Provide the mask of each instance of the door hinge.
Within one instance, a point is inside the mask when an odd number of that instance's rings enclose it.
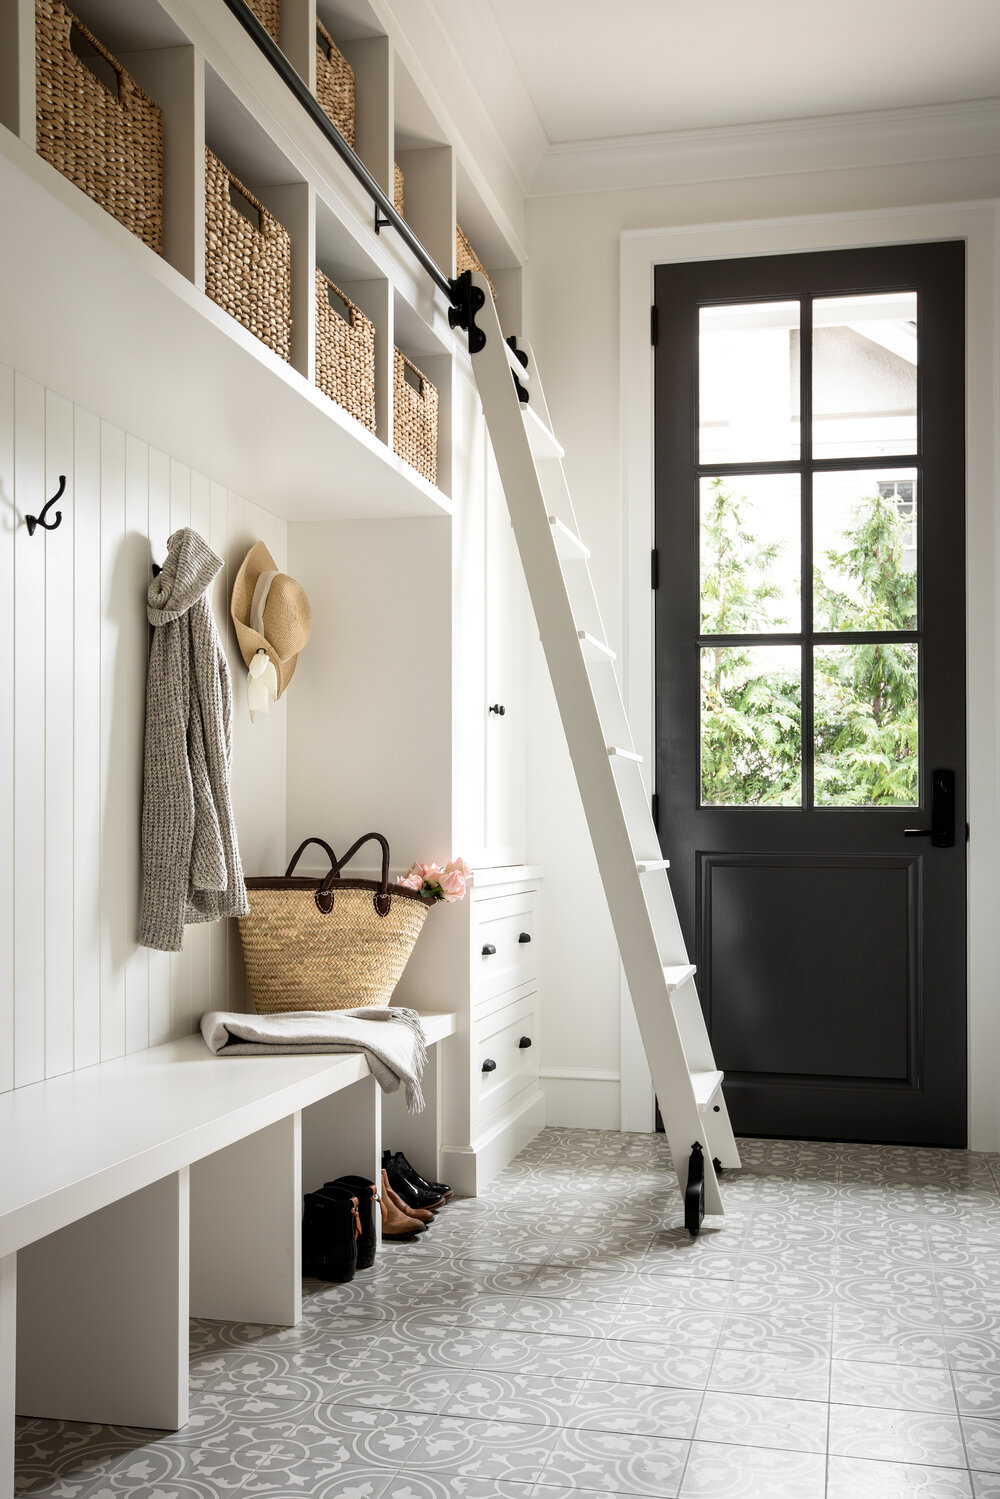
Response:
[[[658,823],[659,805],[658,794],[654,792],[651,796],[651,814],[654,825],[658,831]]]
[[[657,307],[654,303],[651,307],[650,322],[650,340],[653,347],[657,346],[658,342],[658,311]]]
[[[651,562],[650,587],[654,590],[658,589],[659,583],[659,571],[658,550],[654,548],[651,552]]]

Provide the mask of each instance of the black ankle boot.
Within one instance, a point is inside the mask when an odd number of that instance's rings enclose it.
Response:
[[[305,1276],[325,1281],[343,1283],[353,1279],[357,1264],[357,1250],[360,1228],[356,1197],[345,1192],[338,1196],[324,1191],[305,1195],[302,1231],[302,1269]]]
[[[375,1184],[360,1176],[344,1176],[324,1185],[322,1190],[325,1194],[332,1188],[339,1188],[357,1197],[361,1229],[361,1234],[357,1241],[357,1271],[371,1268],[375,1260],[378,1239],[377,1230],[379,1197]]]
[[[419,1187],[404,1166],[400,1167],[398,1157],[392,1156],[384,1167],[390,1186],[409,1207],[429,1209],[436,1207],[443,1201],[442,1195]]]
[[[388,1170],[391,1164],[394,1168],[408,1174],[409,1178],[415,1186],[424,1191],[429,1192],[441,1198],[447,1198],[453,1195],[450,1186],[444,1183],[428,1181],[410,1163],[402,1152],[392,1154],[387,1150],[383,1154],[383,1167]]]

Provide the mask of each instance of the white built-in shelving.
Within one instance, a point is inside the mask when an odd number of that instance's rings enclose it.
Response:
[[[448,301],[393,229],[375,233],[374,206],[364,189],[223,0],[74,0],[71,8],[138,79],[164,112],[164,249],[158,257],[34,152],[34,0],[8,0],[0,16],[0,183],[5,219],[19,227],[0,244],[0,310],[6,357],[33,377],[118,420],[128,429],[208,472],[225,472],[232,484],[289,520],[447,516],[453,507],[451,443],[455,361],[468,359],[463,341],[448,325]],[[508,306],[512,332],[521,326],[518,251],[486,213],[483,194],[457,164],[455,145],[398,54],[369,0],[283,0],[280,46],[307,85],[314,90],[317,15],[356,70],[356,154],[391,198],[394,159],[406,173],[406,220],[446,275],[454,272],[456,214],[486,260]],[[292,242],[292,353],[286,364],[204,295],[204,148],[206,143],[289,230]],[[315,386],[314,272],[316,264],[373,320],[376,336],[376,432],[372,434]],[[439,393],[438,484],[431,485],[393,453],[392,349],[395,344],[435,383]]]

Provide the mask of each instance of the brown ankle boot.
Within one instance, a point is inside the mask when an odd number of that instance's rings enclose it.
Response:
[[[435,1215],[431,1210],[411,1207],[396,1193],[389,1183],[386,1171],[382,1171],[382,1183],[383,1195],[405,1216],[417,1220],[426,1225],[432,1221]]]
[[[426,1231],[426,1225],[402,1213],[384,1193],[380,1200],[383,1239],[408,1236]]]

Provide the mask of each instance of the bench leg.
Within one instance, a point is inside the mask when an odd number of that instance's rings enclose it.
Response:
[[[191,1165],[191,1314],[203,1318],[293,1326],[301,1317],[301,1117],[297,1112]]]
[[[14,1474],[15,1370],[16,1255],[12,1254],[0,1260],[0,1495],[13,1494]]]
[[[303,1111],[303,1189],[309,1192],[317,1190],[326,1181],[341,1175],[357,1175],[379,1184],[381,1148],[381,1094],[374,1077],[368,1076],[340,1091],[316,1102]]]
[[[188,1172],[185,1168],[22,1249],[17,1256],[17,1340],[16,1409],[23,1416],[178,1430],[188,1418]]]

